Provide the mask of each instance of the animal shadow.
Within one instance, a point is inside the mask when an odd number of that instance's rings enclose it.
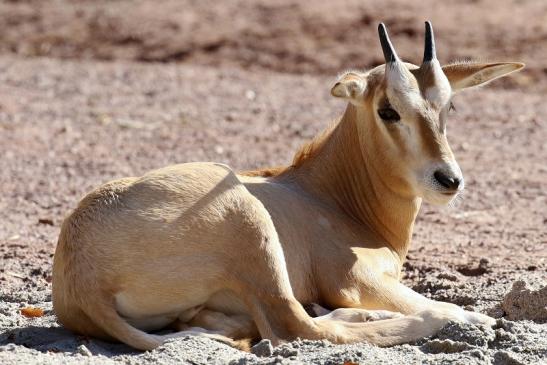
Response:
[[[102,355],[108,357],[129,354],[136,354],[140,353],[126,345],[119,343],[112,343],[75,335],[69,331],[61,327],[51,327],[31,325],[30,326],[11,329],[0,334],[0,346],[10,344],[18,345],[44,352],[57,352],[80,353],[79,347],[83,345],[94,355]]]

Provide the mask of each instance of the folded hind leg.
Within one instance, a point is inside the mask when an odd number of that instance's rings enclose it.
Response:
[[[214,311],[207,309],[202,309],[188,321],[184,322],[180,319],[175,325],[176,330],[186,330],[190,328],[202,328],[208,332],[236,339],[253,339],[258,337],[258,331],[251,317],[244,314],[240,314],[228,315],[221,312]]]
[[[259,338],[259,334],[256,326],[250,316],[243,314],[225,315],[227,314],[206,309],[202,309],[188,321],[184,322],[180,317],[173,325],[174,329],[178,331],[183,331],[178,333],[198,332],[203,336],[215,338],[211,336],[220,336],[221,339],[229,338],[231,341],[230,345],[244,351],[249,351],[252,340]],[[227,341],[220,340],[225,343]]]

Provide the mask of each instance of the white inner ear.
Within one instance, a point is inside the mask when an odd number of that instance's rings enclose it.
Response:
[[[348,100],[354,104],[358,104],[358,103],[362,98],[365,91],[366,86],[366,82],[361,76],[350,74],[344,76],[332,87],[331,92],[332,96],[343,98]]]
[[[453,68],[460,68],[467,71],[468,75],[456,81],[452,81],[451,85],[454,92],[467,88],[483,85],[498,78],[502,77],[519,70],[524,67],[524,63],[510,62],[505,63],[487,64],[469,63],[471,64],[457,64],[444,66],[449,74]]]

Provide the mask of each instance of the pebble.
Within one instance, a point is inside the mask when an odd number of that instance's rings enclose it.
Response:
[[[0,346],[0,352],[7,351],[15,351],[17,350],[17,346],[14,344],[11,343],[3,346]]]
[[[251,348],[251,353],[259,357],[268,357],[272,355],[273,353],[273,347],[270,340],[268,339],[263,339]]]
[[[84,345],[79,345],[77,349],[77,353],[81,354],[81,355],[90,357],[93,356],[93,355],[89,349]]]
[[[245,97],[250,100],[254,100],[256,97],[256,92],[252,90],[247,90],[245,93]]]

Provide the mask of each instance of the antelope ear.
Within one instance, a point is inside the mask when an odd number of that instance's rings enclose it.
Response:
[[[341,76],[331,89],[331,94],[335,97],[347,99],[347,100],[356,105],[362,103],[367,83],[365,76],[355,72],[347,72]]]
[[[481,85],[519,70],[524,67],[524,63],[512,62],[502,62],[500,63],[457,63],[444,66],[442,68],[451,85],[453,92],[455,92],[467,88]]]

